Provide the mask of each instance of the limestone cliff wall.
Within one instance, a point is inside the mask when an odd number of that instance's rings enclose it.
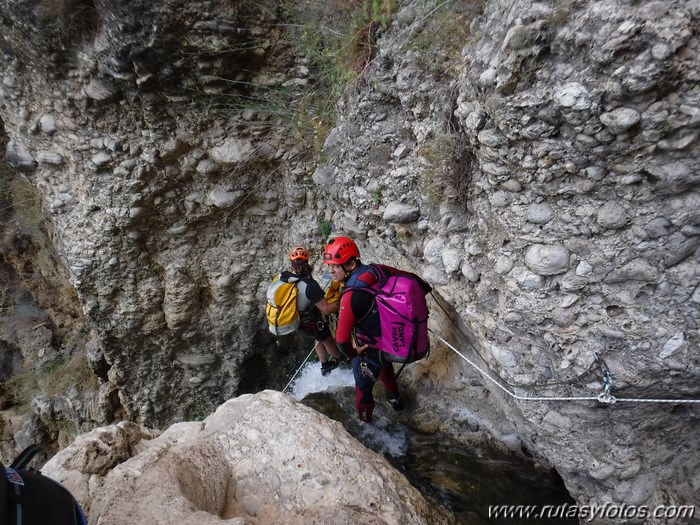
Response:
[[[54,241],[96,334],[88,353],[102,380],[117,387],[127,417],[153,425],[197,415],[236,393],[253,354],[273,365],[262,320],[262,296],[270,275],[284,264],[288,245],[299,242],[321,249],[319,218],[358,240],[365,260],[386,262],[422,273],[435,287],[431,328],[522,395],[597,396],[602,390],[602,362],[609,368],[620,398],[698,398],[698,327],[700,296],[698,158],[699,2],[492,1],[439,3],[402,2],[389,29],[376,31],[377,54],[339,101],[337,123],[325,142],[319,162],[280,110],[221,105],[222,99],[263,98],[274,85],[302,94],[312,72],[288,47],[274,5],[171,2],[164,8],[130,2],[72,3],[68,14],[47,12],[47,3],[4,2],[0,117],[9,138],[6,159],[39,187],[55,230]],[[520,444],[555,465],[579,501],[640,503],[693,502],[700,487],[696,404],[565,402],[543,403],[514,401],[436,339],[430,360],[407,368],[404,387],[416,395],[411,415],[419,424],[470,437],[486,430],[515,447]]]
[[[697,399],[698,365],[698,123],[698,3],[487,2],[483,14],[472,23],[458,78],[450,83],[439,82],[440,67],[427,63],[414,44],[426,30],[429,7],[398,25],[367,76],[367,88],[345,98],[343,118],[327,143],[332,160],[314,175],[318,184],[340,179],[335,195],[348,206],[334,217],[373,248],[375,258],[414,265],[454,310],[448,324],[443,317],[432,328],[446,335],[463,325],[453,342],[482,367],[509,383],[520,396],[595,396],[602,391],[605,366],[611,371],[618,397]],[[584,500],[592,494],[631,504],[697,501],[698,467],[687,449],[696,450],[699,442],[689,430],[697,419],[697,404],[622,403],[605,407],[595,403],[515,401],[483,378],[476,387],[474,368],[448,350],[445,364],[412,369],[419,392],[426,391],[424,418],[459,432],[483,424],[483,411],[492,403],[508,416],[528,445],[552,458],[572,492]],[[374,210],[371,191],[379,192],[391,205]],[[398,210],[417,211],[407,222]],[[496,423],[497,431],[508,435],[508,428]],[[386,227],[385,221],[405,223]]]
[[[305,194],[293,182],[303,166],[294,138],[273,115],[227,108],[228,101],[246,96],[248,83],[273,84],[296,80],[303,84],[303,72],[287,71],[285,62],[266,70],[268,48],[275,39],[274,9],[263,6],[182,3],[159,7],[118,2],[103,6],[67,2],[64,12],[49,11],[49,2],[29,4],[8,2],[3,26],[10,32],[3,55],[3,121],[8,135],[7,160],[16,169],[30,174],[41,193],[55,230],[54,243],[64,258],[86,314],[97,330],[87,354],[105,381],[117,385],[127,416],[154,424],[201,415],[237,392],[240,365],[250,352],[262,323],[257,292],[260,281],[269,279],[271,254],[283,241],[279,234],[304,216],[285,219],[288,207],[303,208]],[[286,76],[271,79],[282,68]]]

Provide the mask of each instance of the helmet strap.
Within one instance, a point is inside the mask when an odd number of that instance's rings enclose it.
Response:
[[[351,257],[350,259],[341,265],[341,266],[346,274],[346,279],[357,269],[359,265],[359,260],[355,257]],[[351,269],[347,267],[349,264],[354,262],[355,263],[355,267]]]

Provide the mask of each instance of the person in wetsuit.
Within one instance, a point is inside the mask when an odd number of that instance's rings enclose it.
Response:
[[[333,281],[343,283],[343,289],[340,300],[336,333],[336,344],[345,357],[352,360],[352,366],[356,389],[356,404],[360,420],[371,423],[374,406],[373,387],[377,380],[381,380],[385,388],[389,402],[394,410],[399,411],[403,409],[403,401],[399,392],[394,369],[392,363],[384,360],[380,351],[369,344],[358,345],[353,340],[353,334],[358,335],[363,340],[371,340],[381,334],[381,325],[373,294],[362,290],[378,282],[379,277],[372,267],[361,262],[359,250],[356,244],[348,237],[336,237],[326,247],[324,253],[324,263],[329,265]],[[387,266],[381,268],[390,275],[401,271]]]

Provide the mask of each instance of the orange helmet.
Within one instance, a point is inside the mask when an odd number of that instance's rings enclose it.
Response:
[[[304,261],[308,261],[309,257],[309,253],[305,248],[300,246],[295,246],[297,247],[292,248],[289,254],[290,261],[296,261],[300,260]]]
[[[360,256],[359,250],[354,241],[347,237],[335,237],[326,247],[324,253],[324,264],[343,264],[353,257],[359,258]]]

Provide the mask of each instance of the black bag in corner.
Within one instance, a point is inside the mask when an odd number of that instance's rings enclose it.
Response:
[[[84,515],[77,502],[67,489],[55,481],[38,472],[26,468],[27,464],[42,447],[32,445],[23,451],[8,468],[0,464],[0,525],[88,525]]]

